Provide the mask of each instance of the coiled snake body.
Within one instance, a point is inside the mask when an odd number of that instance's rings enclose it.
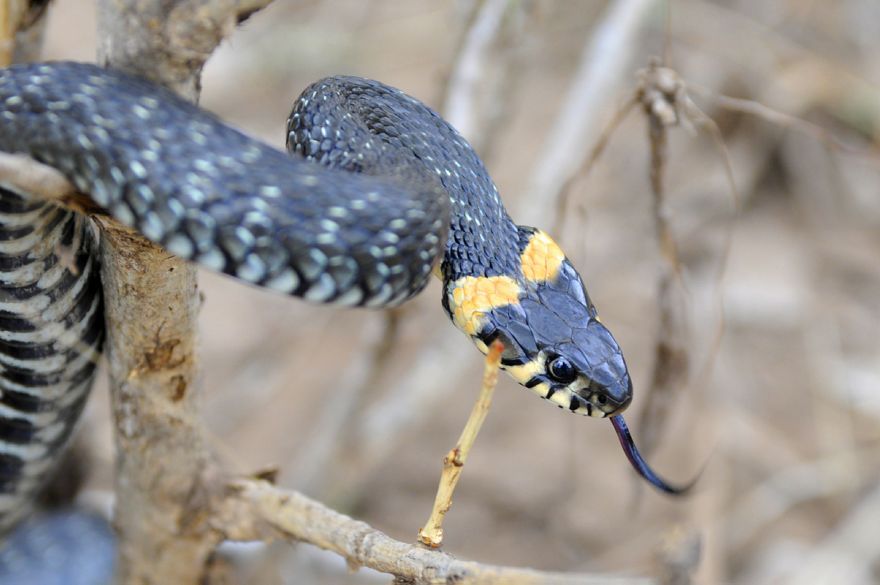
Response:
[[[599,417],[611,415],[625,448],[641,473],[661,489],[675,490],[653,475],[640,459],[618,414],[630,403],[632,388],[620,348],[600,322],[577,272],[546,233],[512,223],[483,164],[463,138],[433,111],[400,91],[374,81],[348,77],[329,78],[310,86],[298,100],[288,122],[288,156],[244,135],[199,108],[140,78],[86,64],[57,63],[13,67],[0,72],[0,150],[24,154],[58,169],[106,212],[177,255],[251,283],[323,303],[375,307],[397,305],[421,290],[434,267],[444,282],[443,305],[453,321],[483,352],[496,338],[504,343],[503,366],[520,383],[563,408]],[[102,337],[101,301],[93,231],[84,217],[11,191],[7,184],[0,194],[0,531],[9,528],[25,511],[71,431],[91,383]]]

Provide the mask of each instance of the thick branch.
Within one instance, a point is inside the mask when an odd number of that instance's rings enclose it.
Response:
[[[111,387],[117,446],[117,456],[115,524],[120,537],[119,579],[121,583],[175,583],[186,585],[202,583],[205,563],[219,541],[206,527],[203,516],[206,508],[206,471],[211,454],[198,414],[196,335],[200,302],[195,268],[109,218],[103,218],[101,250]],[[99,62],[154,80],[193,100],[198,98],[200,70],[210,53],[241,18],[263,4],[224,0],[100,0],[99,5]]]
[[[489,61],[489,49],[499,33],[505,12],[509,7],[508,0],[486,0],[477,12],[473,24],[468,30],[454,68],[451,73],[443,108],[446,119],[480,151],[480,126],[478,118],[478,95],[486,80],[485,70]]]
[[[254,12],[268,5],[272,0],[98,0],[99,62],[148,78],[172,89],[190,100],[197,101],[200,88],[200,75],[205,62],[222,40],[233,31],[235,26]]]
[[[195,269],[112,220],[103,218],[101,255],[107,329],[106,341],[112,389],[111,397],[116,428],[117,454],[115,524],[120,536],[120,578],[122,583],[199,583],[204,561],[217,543],[200,535],[199,527],[186,522],[191,510],[201,508],[203,472],[208,462],[208,449],[197,415],[195,336],[199,303]]]

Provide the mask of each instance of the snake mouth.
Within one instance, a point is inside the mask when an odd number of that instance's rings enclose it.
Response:
[[[592,392],[585,401],[593,405],[593,407],[597,412],[596,416],[600,418],[613,417],[625,411],[631,402],[631,395],[626,396],[623,401],[618,401],[613,399],[603,392]]]
[[[685,485],[674,485],[663,479],[651,469],[638,450],[625,421],[621,415],[611,416],[611,421],[625,454],[633,467],[641,477],[661,492],[677,496],[686,494],[695,484],[699,478],[700,473]]]
[[[608,414],[591,398],[586,398],[571,390],[567,389],[564,391],[558,392],[550,398],[562,408],[566,408],[572,412],[595,418],[605,418]]]

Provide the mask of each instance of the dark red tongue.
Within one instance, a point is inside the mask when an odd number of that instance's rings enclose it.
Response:
[[[626,423],[621,414],[610,418],[621,445],[628,459],[639,475],[657,489],[670,495],[682,495],[692,488],[698,479],[699,475],[685,485],[679,486],[671,485],[655,473],[641,455],[636,446]]]

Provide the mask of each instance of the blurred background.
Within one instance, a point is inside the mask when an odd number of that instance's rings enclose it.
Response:
[[[201,104],[247,132],[283,149],[284,123],[297,93],[319,77],[343,73],[372,77],[401,88],[447,115],[479,149],[515,221],[550,229],[584,277],[593,300],[625,351],[637,392],[627,418],[652,465],[669,480],[685,481],[705,467],[694,494],[677,500],[659,495],[636,480],[608,423],[559,412],[503,376],[490,414],[465,469],[446,526],[446,550],[464,559],[561,571],[590,571],[659,576],[671,582],[690,572],[697,583],[880,583],[880,24],[880,5],[874,0],[817,1],[773,0],[580,1],[278,0],[243,24],[207,64]],[[280,481],[405,541],[412,541],[431,509],[443,455],[454,445],[479,389],[482,357],[450,324],[441,308],[439,282],[393,313],[326,308],[271,294],[204,271],[201,339],[205,415],[220,457],[240,473],[278,466]],[[643,70],[655,55],[678,73],[686,88],[668,96],[682,123],[667,128],[664,213],[678,251],[675,269],[658,241],[650,176],[651,148],[645,111],[637,106],[610,133],[605,151],[586,172],[581,165],[614,116],[637,91]],[[341,560],[305,546],[235,548],[244,583],[387,583],[387,577],[364,570],[351,574]],[[50,15],[46,57],[94,61],[94,6],[87,0],[57,0]],[[113,449],[104,379],[79,433],[93,454],[86,499],[105,498],[112,480]],[[738,214],[721,150],[695,108],[714,120],[727,149],[739,196]]]

